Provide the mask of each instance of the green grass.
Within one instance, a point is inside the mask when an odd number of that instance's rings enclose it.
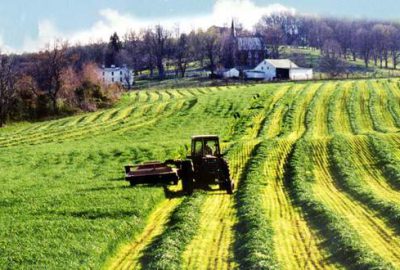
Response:
[[[264,147],[256,146],[252,157],[246,167],[242,182],[236,195],[238,203],[238,215],[239,221],[237,227],[237,244],[235,248],[235,252],[242,269],[280,269],[274,251],[273,232],[271,224],[271,220],[267,219],[263,213],[262,208],[263,203],[260,194],[264,187],[262,172],[262,165],[265,160],[267,149]]]
[[[173,212],[167,225],[167,229],[150,244],[146,249],[142,258],[142,267],[145,269],[168,269],[173,270],[182,268],[182,255],[186,246],[193,238],[196,234],[199,226],[199,219],[201,206],[205,198],[204,193],[196,192],[192,197],[186,197],[183,201]]]
[[[381,197],[385,194],[397,194],[400,170],[394,146],[398,136],[400,85],[398,80],[338,81],[197,88],[190,88],[129,92],[111,109],[44,122],[11,124],[0,131],[0,269],[98,269],[117,252],[123,243],[129,243],[143,232],[150,214],[171,195],[160,186],[143,186],[131,187],[124,179],[123,168],[125,164],[154,160],[177,159],[186,157],[191,135],[197,134],[218,134],[234,175],[240,180],[237,192],[232,199],[225,200],[226,214],[216,206],[209,218],[229,218],[231,222],[221,223],[210,220],[212,224],[238,224],[227,228],[210,228],[217,231],[207,242],[210,248],[215,236],[225,248],[213,257],[205,256],[207,247],[197,247],[204,258],[212,260],[221,256],[221,262],[206,262],[218,268],[236,265],[243,269],[281,269],[288,265],[300,265],[307,262],[307,258],[300,259],[294,263],[286,262],[282,250],[287,250],[293,257],[321,250],[320,254],[310,259],[315,268],[326,266],[335,269],[336,265],[356,269],[391,269],[389,261],[397,265],[399,261],[396,256],[385,256],[384,251],[394,254],[400,242],[386,243],[375,250],[369,243],[368,236],[360,235],[351,218],[351,202],[357,204],[357,212],[368,213],[356,218],[369,224],[362,231],[377,235],[375,228],[383,228],[378,243],[399,224],[400,211],[398,205]],[[198,193],[193,197],[185,198],[172,213],[166,225],[145,250],[142,260],[144,268],[159,269],[185,268],[182,258],[193,239],[199,239],[197,227],[205,222],[201,218],[206,211],[204,202],[214,202],[208,198],[219,194]],[[377,183],[372,190],[362,175],[362,169],[373,165],[357,161],[352,142],[362,144],[361,148],[370,150],[378,167],[369,173],[379,172],[383,181],[388,181],[394,189],[380,191]],[[279,224],[267,213],[272,207],[267,203],[280,204],[275,214],[283,213],[279,221],[290,226],[299,226],[290,230],[276,230]],[[277,236],[288,237],[287,247],[277,247],[275,241]],[[306,228],[314,247],[303,242],[301,228]],[[320,192],[326,182],[337,188],[337,192]],[[323,262],[326,254],[334,263]],[[279,197],[267,192],[282,191]],[[393,232],[392,239],[398,239],[398,230]],[[301,247],[297,252],[291,252],[293,247]],[[347,121],[346,127],[337,127]]]
[[[182,90],[188,97],[182,97],[177,91],[157,92],[168,103],[163,112],[158,112],[159,106],[163,102],[154,101],[144,92],[133,93],[127,96],[113,109],[103,112],[96,112],[99,116],[79,122],[80,116],[40,123],[14,125],[0,131],[0,196],[1,200],[0,209],[1,214],[0,225],[0,268],[99,268],[120,242],[126,241],[139,234],[145,225],[146,218],[158,203],[165,199],[165,195],[161,187],[143,187],[129,188],[127,183],[121,179],[123,175],[123,166],[128,163],[136,163],[147,160],[161,160],[181,157],[186,154],[184,145],[189,145],[192,134],[219,134],[223,140],[229,140],[237,131],[230,129],[234,121],[233,113],[245,110],[253,101],[253,95],[275,90],[273,86],[266,89],[256,88],[212,88]],[[132,105],[136,109],[131,115],[123,116],[123,110]]]
[[[296,202],[307,214],[309,220],[328,240],[327,244],[333,255],[345,264],[355,269],[393,269],[393,267],[367,248],[357,234],[346,221],[345,219],[337,215],[326,207],[323,203],[315,199],[312,190],[312,186],[315,181],[313,173],[314,166],[310,156],[309,142],[303,138],[295,145],[292,153],[288,161],[288,184],[291,191]]]
[[[338,180],[338,184],[356,199],[373,209],[388,221],[398,230],[400,230],[400,205],[385,199],[380,198],[365,185],[363,183],[362,179],[355,173],[354,166],[348,162],[348,157],[350,157],[354,154],[350,151],[350,146],[345,137],[338,136],[333,139],[329,145],[329,149],[332,166]],[[388,173],[387,167],[382,167],[385,173]]]

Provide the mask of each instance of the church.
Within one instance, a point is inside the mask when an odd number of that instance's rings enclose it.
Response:
[[[228,68],[235,67],[241,70],[248,68],[253,68],[259,64],[263,60],[267,57],[267,47],[262,37],[257,35],[236,34],[237,32],[234,21],[232,21],[231,30],[230,36],[224,49],[231,51],[230,56],[226,57],[224,63],[225,67]]]

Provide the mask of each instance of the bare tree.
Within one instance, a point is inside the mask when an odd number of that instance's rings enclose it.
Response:
[[[35,66],[33,72],[33,76],[35,79],[40,90],[46,94],[50,100],[53,113],[58,114],[57,101],[58,95],[60,91],[63,87],[63,83],[62,76],[64,68],[66,68],[68,63],[66,53],[68,47],[67,43],[62,43],[58,41],[54,43],[52,48],[48,47],[45,51],[39,53],[36,57],[35,62]]]
[[[360,55],[364,61],[366,69],[367,68],[369,67],[369,63],[372,51],[372,40],[370,31],[364,28],[360,28],[357,32],[356,35],[357,43],[357,47]]]
[[[330,39],[332,40],[327,40],[322,48],[322,56],[320,60],[320,69],[321,71],[329,73],[332,77],[336,77],[342,74],[346,71],[346,65],[344,61],[340,58],[342,51],[340,44],[335,40]]]
[[[218,60],[219,55],[221,48],[221,39],[219,35],[216,31],[215,29],[211,28],[206,32],[205,32],[203,38],[202,36],[203,44],[203,48],[209,61],[209,67],[212,74],[214,74]]]
[[[182,33],[175,43],[174,50],[174,55],[176,66],[179,71],[181,75],[181,77],[184,77],[186,72],[187,66],[191,59],[190,54],[189,43],[189,39],[187,35]]]
[[[0,127],[2,127],[6,122],[11,112],[13,102],[15,101],[17,93],[15,88],[16,80],[16,75],[13,69],[11,61],[7,56],[0,55]]]
[[[203,31],[199,30],[198,32],[193,31],[189,34],[188,39],[189,37],[189,45],[190,55],[192,55],[194,59],[198,60],[200,62],[200,66],[202,67],[204,66],[205,52],[203,48],[202,39],[204,35]]]
[[[390,48],[392,58],[393,66],[394,69],[397,69],[398,62],[400,57],[400,26],[398,25],[392,33],[391,33],[389,41],[389,50]]]
[[[153,30],[149,30],[149,36],[150,41],[149,48],[152,52],[159,75],[159,79],[163,79],[165,76],[164,61],[167,56],[169,52],[169,49],[171,33],[160,25],[156,25]]]

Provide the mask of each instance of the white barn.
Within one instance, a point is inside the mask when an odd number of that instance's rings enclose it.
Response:
[[[256,67],[252,70],[245,71],[246,77],[250,79],[261,79],[260,77],[262,76],[264,80],[270,81],[273,80],[309,80],[313,79],[313,70],[308,68],[303,68],[299,67],[289,59],[265,59]]]
[[[130,88],[131,88],[134,83],[134,71],[126,67],[117,67],[113,65],[112,66],[108,68],[102,67],[100,71],[101,73],[102,82],[108,85],[118,83],[129,89]]]

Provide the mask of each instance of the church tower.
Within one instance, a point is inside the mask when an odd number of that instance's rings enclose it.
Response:
[[[237,35],[235,25],[234,19],[232,19],[231,28],[231,37],[236,38]]]

